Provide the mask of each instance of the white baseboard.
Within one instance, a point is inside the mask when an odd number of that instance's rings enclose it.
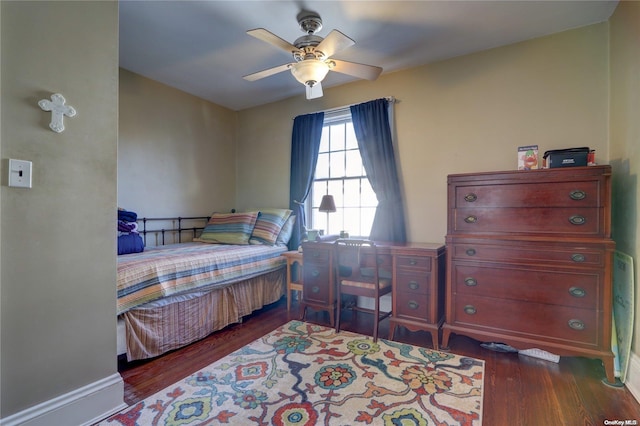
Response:
[[[123,402],[124,392],[124,383],[121,376],[117,373],[95,382],[17,413],[5,418],[0,419],[0,426],[37,426],[68,425],[89,426],[123,409],[127,405]]]
[[[625,385],[629,390],[636,400],[640,403],[640,356],[632,352],[631,351],[630,358],[629,367],[627,372],[627,376],[625,381]]]

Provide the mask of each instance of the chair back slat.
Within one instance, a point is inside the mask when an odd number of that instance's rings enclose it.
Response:
[[[338,279],[347,279],[351,281],[374,283],[378,282],[378,272],[377,249],[375,243],[369,240],[341,239],[335,241],[335,248],[334,252],[335,256],[336,273]]]
[[[353,296],[374,298],[374,310],[357,307],[357,303],[352,309],[372,311],[374,316],[373,327],[373,341],[377,342],[379,322],[389,316],[391,312],[380,312],[380,297],[392,291],[391,276],[390,271],[385,271],[383,276],[381,268],[384,263],[383,259],[379,258],[376,245],[372,240],[339,239],[334,242],[334,261],[336,282],[338,291],[336,326],[336,332],[340,331],[342,303],[342,293]]]

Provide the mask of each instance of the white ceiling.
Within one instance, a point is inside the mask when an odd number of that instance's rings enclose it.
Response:
[[[320,13],[324,27],[317,34],[324,37],[333,29],[338,29],[356,41],[355,45],[335,54],[334,58],[383,67],[383,74],[469,53],[479,51],[607,20],[617,5],[617,0],[483,1],[433,0],[411,1],[306,1],[302,0],[282,1],[180,1],[120,0],[120,67],[234,110],[239,110],[276,101],[293,96],[304,96],[304,87],[287,71],[253,82],[245,81],[242,76],[293,61],[287,52],[245,34],[248,29],[264,28],[290,42],[303,35],[295,17],[302,8]],[[350,82],[356,78],[331,71],[322,84],[326,88]]]

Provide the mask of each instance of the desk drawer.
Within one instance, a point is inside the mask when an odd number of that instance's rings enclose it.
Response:
[[[396,277],[395,289],[397,293],[429,294],[430,286],[431,274],[426,272],[424,273],[413,271],[397,270]]]
[[[415,256],[398,255],[396,258],[396,267],[400,269],[411,268],[418,268],[422,270],[427,272],[431,271],[431,262],[432,258],[423,256]]]
[[[309,262],[305,262],[304,266],[303,283],[303,297],[305,301],[329,304],[333,302],[329,300],[330,294],[332,294],[329,287],[331,282],[330,277],[330,271],[327,264],[323,263]]]
[[[395,302],[395,306],[393,315],[399,318],[403,318],[415,319],[424,321],[429,318],[429,298],[427,294],[407,293],[400,293],[395,295],[397,299]]]
[[[378,254],[376,259],[374,261],[374,257],[372,253],[367,253],[365,249],[363,249],[360,255],[360,264],[365,268],[374,268],[377,264],[379,272],[379,276],[382,278],[391,278],[392,270],[392,260],[391,256]]]
[[[328,248],[315,248],[313,247],[315,243],[305,243],[303,246],[303,255],[305,263],[310,262],[322,262],[328,264],[331,252]]]

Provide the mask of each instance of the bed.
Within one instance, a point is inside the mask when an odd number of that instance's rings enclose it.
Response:
[[[183,228],[178,219],[178,229],[162,230],[147,230],[144,218],[141,232],[145,240],[145,251],[118,256],[117,293],[118,337],[118,355],[126,354],[127,362],[155,357],[198,340],[231,324],[239,322],[248,314],[278,300],[286,293],[286,260],[280,255],[288,250],[287,244],[295,218],[288,209],[265,209],[256,212],[242,213],[214,213],[202,228]],[[163,245],[167,231],[177,232],[178,242]],[[160,245],[152,247],[148,237],[162,233]],[[193,233],[193,238],[184,238],[191,241],[183,242],[181,234],[186,230]]]

